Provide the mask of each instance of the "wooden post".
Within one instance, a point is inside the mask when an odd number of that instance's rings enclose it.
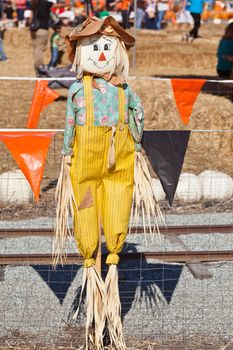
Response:
[[[102,256],[101,237],[101,225],[99,225],[99,240],[98,249],[96,257],[96,268],[100,275],[101,275],[101,268]]]
[[[232,63],[232,67],[230,79],[233,79],[233,61]]]
[[[99,240],[98,249],[96,257],[96,268],[100,275],[101,275],[101,269],[102,253],[101,241],[102,235],[102,227],[100,217],[100,212],[98,216],[99,218],[99,232],[98,237],[99,235]]]
[[[96,269],[99,273],[101,276],[101,271],[102,253],[102,247],[101,243],[102,234],[101,236],[102,230],[100,217],[100,213],[99,216],[99,232],[98,237],[99,235],[99,240],[98,249],[96,257],[96,264],[95,262]],[[100,315],[103,312],[102,307],[102,302],[100,293],[98,291],[97,297],[96,295],[98,307],[99,313]]]

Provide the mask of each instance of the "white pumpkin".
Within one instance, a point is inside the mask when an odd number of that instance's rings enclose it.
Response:
[[[218,25],[222,23],[222,19],[218,18],[214,18],[213,21],[214,24]]]
[[[202,183],[203,189],[203,199],[206,201],[222,200],[226,200],[231,198],[233,194],[233,179],[228,175],[222,172],[219,172],[211,170],[207,170],[199,174],[199,178]]]
[[[154,194],[157,201],[161,201],[165,199],[166,196],[162,186],[159,180],[154,178],[152,180],[152,189]]]
[[[23,173],[19,170],[15,171],[13,171],[2,173],[0,176],[0,202],[4,203],[8,203],[25,204],[30,202],[33,198],[33,194],[30,186],[28,182]]]
[[[175,199],[187,203],[195,203],[200,201],[202,197],[202,185],[200,179],[195,174],[191,173],[182,173],[180,176],[175,195]]]

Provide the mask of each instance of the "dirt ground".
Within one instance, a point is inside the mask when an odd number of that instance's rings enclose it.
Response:
[[[47,341],[44,341],[35,336],[31,336],[27,334],[21,334],[16,331],[11,334],[7,337],[0,338],[0,350],[7,350],[11,349],[18,350],[52,350],[56,349],[65,350],[72,350],[76,349],[80,350],[84,349],[84,346],[80,347],[80,343],[85,343],[85,329],[80,326],[70,326],[62,330],[60,334],[55,334],[51,342],[52,346],[49,346]],[[179,339],[180,336],[174,337],[174,335],[165,339],[151,340],[150,339],[144,340],[138,340],[133,337],[126,337],[125,339],[128,350],[200,350],[222,350],[222,347],[227,345],[227,342],[215,337],[205,337],[196,335],[188,338]],[[232,349],[231,344],[225,348],[230,350]],[[111,350],[110,347],[106,346],[105,350]],[[43,338],[47,340],[47,335]]]

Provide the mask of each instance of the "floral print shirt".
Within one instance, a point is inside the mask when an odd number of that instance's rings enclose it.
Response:
[[[93,88],[94,118],[94,126],[113,126],[118,124],[118,88],[101,78],[97,78],[96,80],[100,89]],[[84,126],[86,120],[85,105],[84,88],[82,80],[76,80],[71,86],[68,93],[67,107],[66,124],[64,136],[64,143],[62,153],[64,155],[72,155],[73,151],[72,149],[75,129],[76,125]],[[135,141],[136,150],[140,150],[140,145],[144,124],[144,113],[142,105],[138,97],[125,82],[123,86],[125,94],[125,123],[128,124],[132,135]]]

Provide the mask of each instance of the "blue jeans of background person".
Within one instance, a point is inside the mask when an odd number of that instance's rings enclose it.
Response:
[[[122,10],[121,13],[122,17],[122,21],[121,25],[123,28],[124,29],[130,28],[129,27],[129,11],[127,10]]]
[[[159,11],[157,12],[156,25],[156,29],[159,30],[162,28],[161,25],[165,12],[166,11]]]
[[[3,46],[3,42],[1,38],[0,40],[0,60],[7,60],[7,57],[4,51]]]
[[[26,10],[17,8],[17,15],[18,21],[23,21],[24,19],[24,11]]]
[[[140,8],[137,8],[136,13],[136,27],[137,29],[141,29],[142,28],[142,24],[144,17],[144,10]]]
[[[59,56],[59,52],[58,48],[52,48],[51,51],[51,59],[49,65],[49,66],[53,67],[57,67],[56,66],[58,63]]]
[[[150,18],[146,12],[145,19],[145,27],[146,29],[150,29],[152,30],[156,29],[156,17],[154,18]]]

